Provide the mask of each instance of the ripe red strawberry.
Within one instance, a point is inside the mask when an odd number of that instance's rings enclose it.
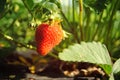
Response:
[[[39,53],[44,56],[47,55],[48,52],[52,50],[52,48],[59,44],[61,42],[63,38],[63,31],[61,27],[58,22],[52,22],[51,24],[45,23],[43,23],[37,27],[36,31],[35,38],[37,45],[37,49],[38,53]]]

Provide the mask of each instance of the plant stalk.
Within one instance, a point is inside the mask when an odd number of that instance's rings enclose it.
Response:
[[[35,50],[35,49],[36,48],[31,45],[25,44],[18,41],[12,38],[11,36],[4,34],[0,31],[0,35],[2,36],[6,39],[10,41],[14,41],[12,42],[17,43],[18,46],[22,46],[27,48]]]
[[[79,10],[80,12],[79,13],[80,19],[79,23],[81,36],[81,41],[85,40],[84,39],[83,30],[83,0],[79,0]]]
[[[73,19],[73,24],[75,21],[75,11],[74,7],[75,9],[74,0],[72,0],[72,11],[73,9],[72,13],[73,11],[73,17],[72,15]]]

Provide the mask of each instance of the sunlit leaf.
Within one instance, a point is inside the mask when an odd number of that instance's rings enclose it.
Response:
[[[119,72],[120,72],[120,59],[119,59],[114,63],[113,68],[113,73],[116,74]]]
[[[69,46],[68,49],[64,49],[63,52],[59,53],[59,58],[62,60],[66,61],[79,62],[88,62],[97,64],[102,65],[101,67],[106,70],[106,73],[110,74],[111,72],[111,67],[112,63],[108,52],[106,47],[104,47],[106,46],[102,44],[98,42],[99,43],[95,42],[89,42],[87,43],[83,42],[80,44],[74,44],[73,46]]]

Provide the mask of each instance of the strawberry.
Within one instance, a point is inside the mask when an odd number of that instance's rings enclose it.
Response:
[[[37,28],[36,31],[35,38],[37,45],[37,52],[42,55],[44,56],[47,55],[48,52],[52,50],[52,48],[59,44],[62,40],[63,38],[63,31],[60,25],[57,21],[52,22],[51,24],[45,23],[40,24]]]

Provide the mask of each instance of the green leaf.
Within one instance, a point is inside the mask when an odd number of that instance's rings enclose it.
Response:
[[[57,8],[61,8],[61,5],[60,0],[50,0],[50,2],[54,3],[59,7]]]
[[[119,80],[120,78],[120,58],[114,63],[113,68],[113,70],[112,71],[115,78],[115,80]]]
[[[59,13],[60,11],[60,3],[56,0],[41,0],[40,2],[34,5],[33,12],[35,16],[35,18],[40,18],[38,19],[42,21],[40,22],[44,21],[47,21],[48,19],[61,18]]]
[[[98,12],[100,12],[104,10],[109,2],[109,0],[84,0],[85,7],[86,6],[87,6],[93,9]]]
[[[104,64],[106,65],[103,64],[98,65],[102,68],[103,68],[103,69],[109,76],[111,74],[112,70],[112,66],[110,65]]]
[[[89,42],[87,43],[83,42],[80,44],[74,44],[73,46],[69,46],[68,49],[64,49],[63,52],[59,53],[59,58],[62,60],[66,61],[79,62],[88,62],[98,64],[103,66],[100,66],[104,69],[107,74],[110,74],[112,69],[111,66],[112,64],[111,59],[108,52],[107,47],[106,49],[105,45],[102,44],[98,42],[99,43],[95,42]]]
[[[42,6],[47,9],[51,12],[58,12],[59,11],[58,7],[55,3],[49,2],[44,2],[46,3]]]
[[[106,47],[104,47],[106,46],[100,43],[93,42],[89,42],[87,43],[83,42],[80,44],[76,44],[72,46],[68,46],[70,47],[68,49],[64,49],[62,53],[59,53],[59,57],[61,60],[68,61],[73,61],[82,62],[80,61],[89,62],[101,64],[107,64],[111,65],[112,64],[111,61],[109,54]]]
[[[26,2],[28,7],[31,11],[33,8],[34,4],[33,0],[25,0],[25,4]]]

